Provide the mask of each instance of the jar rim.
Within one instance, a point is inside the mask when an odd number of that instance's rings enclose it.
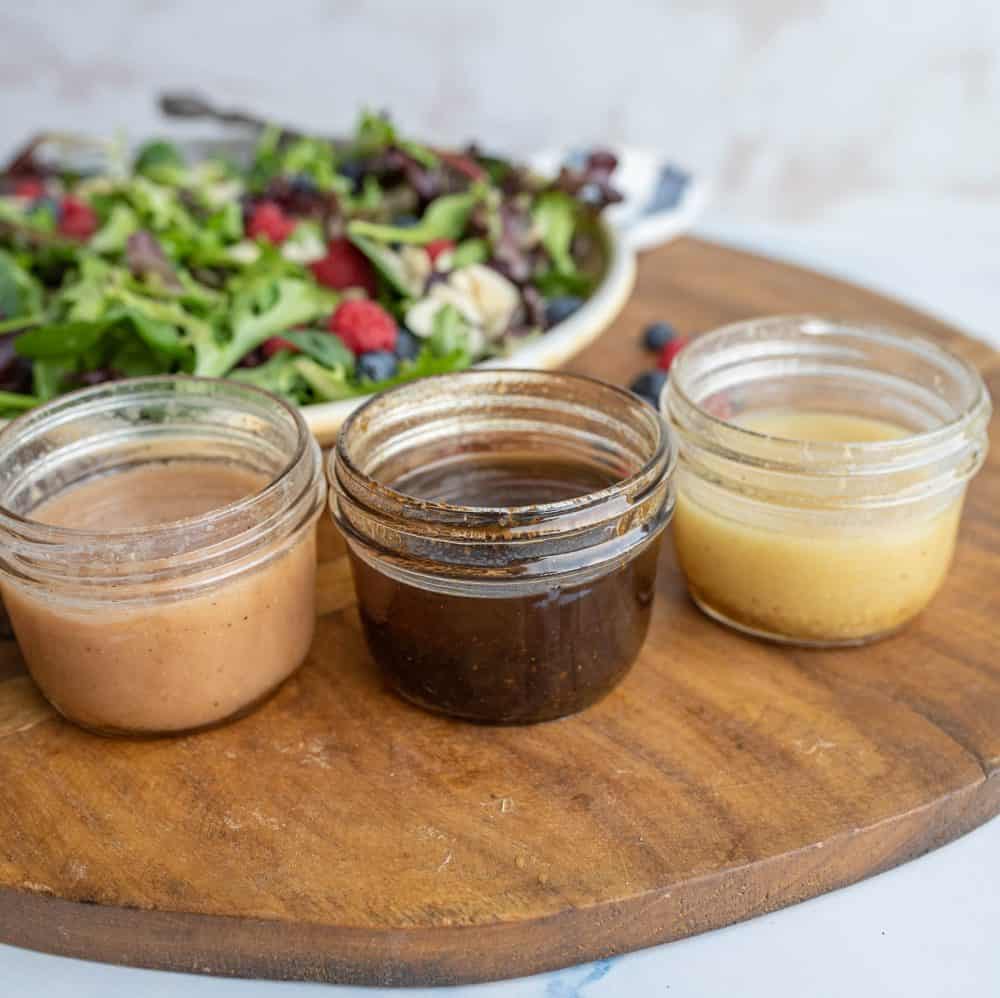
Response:
[[[156,375],[108,382],[67,393],[10,421],[0,432],[0,449],[17,442],[19,434],[30,426],[38,429],[49,427],[68,411],[88,402],[133,391],[139,394],[145,389],[183,385],[223,388],[254,397],[290,417],[296,429],[296,446],[282,468],[260,489],[235,501],[215,508],[205,513],[172,520],[153,526],[117,527],[95,530],[49,524],[11,510],[0,501],[0,522],[51,541],[85,544],[108,538],[124,541],[137,536],[154,536],[165,539],[187,532],[194,524],[209,525],[264,505],[281,490],[310,445],[311,434],[299,410],[283,399],[259,387],[225,378],[208,378],[180,374],[176,375]]]
[[[590,376],[569,372],[515,368],[467,370],[431,375],[390,388],[370,399],[354,411],[342,425],[328,460],[331,482],[336,464],[343,465],[352,478],[368,489],[377,489],[397,503],[418,503],[422,511],[440,514],[442,518],[460,518],[466,523],[493,521],[501,515],[506,526],[513,527],[557,518],[561,514],[579,511],[625,492],[648,476],[665,461],[664,475],[669,478],[676,464],[677,449],[663,419],[657,411],[628,390]],[[368,417],[372,407],[414,391],[418,386],[451,381],[468,382],[474,380],[492,382],[509,378],[528,378],[541,382],[590,385],[635,405],[634,411],[649,416],[656,433],[656,443],[651,454],[635,472],[599,490],[569,499],[517,506],[473,506],[417,498],[399,491],[361,470],[347,451],[347,442],[351,431]]]
[[[661,396],[661,409],[672,414],[670,403],[676,400],[697,413],[699,420],[725,434],[728,440],[774,444],[783,450],[807,446],[815,463],[824,463],[823,458],[832,458],[830,463],[843,464],[869,458],[886,458],[940,445],[986,418],[990,410],[989,396],[979,371],[964,358],[925,336],[901,326],[884,323],[843,320],[810,314],[772,316],[731,323],[697,337],[673,362],[670,378]],[[932,428],[910,432],[899,438],[873,441],[806,441],[800,438],[781,436],[750,428],[724,418],[694,399],[685,386],[685,376],[694,362],[724,339],[741,333],[766,335],[781,328],[795,326],[794,333],[816,338],[818,342],[830,335],[855,336],[887,346],[910,350],[932,362],[957,369],[968,383],[970,397],[962,411]]]

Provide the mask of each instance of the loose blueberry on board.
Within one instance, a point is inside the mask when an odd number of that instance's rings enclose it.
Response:
[[[631,384],[630,390],[654,406],[658,406],[660,394],[666,382],[668,376],[666,371],[657,369],[642,372]]]
[[[358,358],[357,370],[361,379],[371,381],[382,381],[392,377],[396,373],[398,365],[396,356],[391,352],[383,350],[378,350],[363,354]]]
[[[646,349],[655,352],[661,351],[666,344],[677,337],[677,333],[673,326],[666,322],[656,322],[647,326],[643,333],[643,344]]]
[[[421,341],[411,331],[405,328],[398,329],[395,352],[397,357],[401,360],[411,360],[416,358],[420,351],[421,347]]]
[[[546,303],[546,321],[551,326],[563,321],[568,318],[580,308],[584,301],[580,297],[571,295],[563,295],[550,298]]]

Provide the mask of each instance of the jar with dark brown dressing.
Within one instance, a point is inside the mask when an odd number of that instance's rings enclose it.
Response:
[[[330,467],[337,494],[330,502],[347,540],[366,639],[376,663],[399,694],[428,709],[479,722],[529,723],[568,715],[591,705],[613,689],[633,665],[646,635],[653,600],[660,536],[674,505],[669,480],[673,459],[663,426],[652,410],[627,393],[590,379],[536,372],[503,371],[442,376],[394,390],[366,405],[344,428]]]

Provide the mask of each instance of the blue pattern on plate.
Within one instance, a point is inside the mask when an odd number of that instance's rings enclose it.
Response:
[[[691,181],[690,174],[671,164],[665,164],[660,170],[653,193],[643,207],[641,213],[642,217],[673,210],[682,199]]]

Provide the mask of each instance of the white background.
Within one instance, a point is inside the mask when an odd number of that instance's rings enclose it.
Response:
[[[349,127],[360,104],[390,108],[406,130],[438,140],[480,139],[491,146],[524,153],[556,144],[629,142],[650,147],[713,178],[717,196],[700,232],[837,272],[910,300],[1000,344],[1000,16],[996,0],[684,0],[674,3],[498,0],[482,3],[288,0],[233,3],[162,0],[8,3],[0,4],[0,152],[9,151],[34,129],[60,127],[142,136],[161,127],[152,99],[163,88],[187,88],[300,125],[334,133]],[[1000,994],[1000,820],[960,841],[883,877],[753,922],[599,966],[469,991],[482,996],[565,998],[619,995],[706,996],[976,998]],[[277,998],[348,990],[188,978],[86,964],[0,947],[0,997],[43,991],[54,998],[185,995],[194,998]]]
[[[584,141],[646,144],[714,178],[719,192],[709,220],[759,247],[794,251],[802,259],[889,286],[918,304],[944,311],[978,333],[1000,339],[996,312],[1000,274],[1000,7],[995,0],[599,0],[396,0],[241,0],[90,0],[78,3],[0,2],[0,150],[39,127],[79,127],[141,135],[160,126],[152,97],[164,88],[188,88],[301,125],[334,132],[349,127],[360,104],[391,108],[403,126],[422,136],[459,140],[475,138],[515,152]]]

